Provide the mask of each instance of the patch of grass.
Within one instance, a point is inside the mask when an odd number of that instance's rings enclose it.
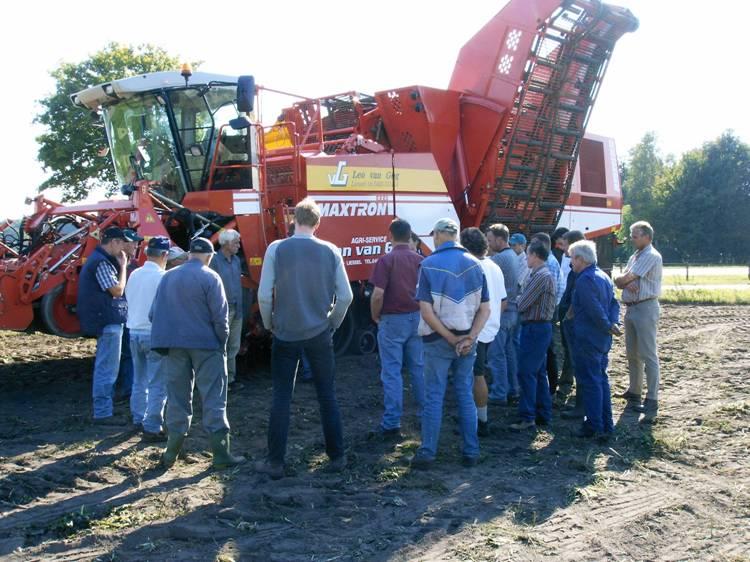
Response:
[[[750,289],[693,289],[680,287],[672,290],[665,290],[660,298],[660,302],[664,304],[693,305],[750,305]]]
[[[81,531],[89,528],[91,524],[91,515],[86,510],[84,505],[78,510],[64,515],[50,524],[47,530],[56,534],[61,537],[69,537]]]
[[[390,482],[399,480],[408,473],[408,468],[404,466],[403,467],[399,466],[387,465],[389,466],[376,466],[374,470],[376,482]]]
[[[693,285],[739,285],[748,284],[749,281],[747,275],[695,275],[691,273],[689,279],[686,279],[684,271],[680,274],[664,274],[663,279],[663,284],[668,285],[684,285],[688,286]]]
[[[141,525],[142,523],[156,519],[155,515],[131,504],[115,507],[106,516],[90,521],[90,528],[99,530],[114,531],[136,527]]]
[[[723,414],[727,414],[733,417],[739,418],[747,416],[750,416],[750,401],[745,400],[730,404],[722,406],[715,410],[716,413]]]
[[[642,438],[642,445],[656,455],[662,455],[667,456],[679,454],[684,449],[688,442],[688,435],[686,431],[680,430],[665,430],[661,431],[655,431],[651,434],[644,434]]]

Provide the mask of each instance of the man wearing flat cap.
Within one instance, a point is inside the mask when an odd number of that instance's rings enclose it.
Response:
[[[113,388],[118,375],[124,326],[129,311],[124,296],[126,277],[127,256],[125,252],[126,239],[123,230],[118,227],[108,227],[101,235],[100,243],[88,257],[79,277],[77,304],[76,310],[83,334],[97,337],[97,344],[92,385],[93,405],[93,422],[99,424],[113,423]]]
[[[479,444],[477,432],[477,411],[473,396],[473,368],[475,361],[477,340],[490,314],[488,287],[480,261],[457,243],[459,225],[449,217],[437,221],[432,232],[435,251],[422,264],[415,298],[420,304],[421,319],[418,333],[423,337],[425,395],[422,419],[422,444],[411,462],[412,469],[428,469],[435,463],[442,418],[444,396],[449,374],[452,370],[459,417],[459,428],[463,443],[462,450],[464,467],[474,467],[479,459]]]
[[[214,253],[213,243],[204,238],[196,238],[191,241],[188,261],[181,266],[166,272],[159,285],[150,314],[152,323],[151,348],[164,355],[162,364],[167,384],[167,396],[166,423],[168,435],[167,447],[161,459],[166,469],[175,464],[191,424],[193,386],[197,384],[203,407],[203,425],[210,438],[213,454],[213,466],[219,470],[245,462],[245,458],[230,454],[229,425],[226,413],[227,389],[227,376],[225,366],[225,348],[229,332],[228,307],[221,277],[208,267]]]

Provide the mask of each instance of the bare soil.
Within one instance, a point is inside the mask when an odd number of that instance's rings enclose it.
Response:
[[[482,461],[474,470],[461,467],[452,399],[448,399],[438,466],[429,472],[412,472],[405,463],[420,442],[412,409],[407,409],[404,441],[396,446],[368,439],[367,434],[379,422],[381,394],[376,357],[346,357],[338,363],[338,386],[350,463],[345,473],[324,474],[325,457],[313,387],[300,383],[295,396],[289,446],[290,476],[275,483],[253,472],[250,464],[227,472],[212,472],[199,407],[187,443],[190,454],[167,473],[158,467],[160,447],[143,443],[129,428],[125,403],[116,408],[123,427],[94,427],[89,423],[93,341],[61,339],[41,334],[0,333],[0,558],[10,560],[261,560],[265,561],[400,560],[750,560],[750,307],[665,307],[660,333],[663,376],[660,418],[654,426],[640,424],[636,415],[623,412],[624,401],[614,399],[616,436],[605,446],[572,438],[575,423],[555,419],[552,426],[536,433],[515,433],[504,429],[514,416],[512,408],[491,408],[492,435],[482,440]],[[271,387],[269,373],[256,367],[243,380],[245,387],[230,396],[228,409],[236,450],[258,460],[263,453]],[[622,340],[610,356],[613,393],[624,390],[627,378]]]

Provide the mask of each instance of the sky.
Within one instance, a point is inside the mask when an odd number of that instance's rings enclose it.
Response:
[[[63,62],[80,62],[112,41],[133,44],[152,43],[185,60],[202,60],[201,70],[234,75],[253,74],[258,84],[315,97],[352,90],[368,93],[415,84],[446,88],[460,47],[505,5],[505,0],[470,0],[438,3],[431,0],[381,0],[377,2],[223,1],[216,4],[186,0],[178,3],[135,0],[117,3],[81,4],[44,0],[7,3],[0,29],[0,50],[4,55],[0,100],[4,112],[0,142],[4,175],[0,200],[0,216],[17,217],[30,211],[23,199],[34,195],[46,176],[37,158],[36,136],[43,131],[32,120],[41,111],[37,101],[55,90],[49,73]],[[662,154],[678,156],[731,129],[745,142],[750,142],[750,110],[745,102],[750,81],[745,61],[747,22],[750,18],[750,3],[743,0],[619,0],[612,2],[629,8],[641,21],[637,32],[625,35],[617,44],[589,123],[589,132],[614,137],[622,160],[647,131],[655,131]]]

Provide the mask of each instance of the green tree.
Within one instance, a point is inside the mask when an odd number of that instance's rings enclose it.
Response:
[[[180,61],[161,48],[151,45],[130,46],[112,43],[80,63],[64,63],[50,74],[56,81],[55,93],[39,101],[43,109],[35,118],[35,122],[44,125],[48,130],[36,138],[39,145],[38,158],[46,171],[51,171],[50,177],[39,187],[39,191],[54,187],[63,188],[63,201],[75,201],[86,197],[92,188],[105,187],[110,194],[117,189],[113,167],[107,157],[97,154],[106,144],[106,137],[103,130],[87,111],[72,105],[70,95],[90,86],[113,80],[150,72],[178,69]]]
[[[750,147],[728,130],[714,141],[705,143],[702,148],[685,153],[672,171],[663,178],[663,184],[657,189],[658,197],[663,200],[654,222],[656,233],[678,251],[683,259],[699,261],[714,261],[725,260],[745,263],[750,259],[750,236],[748,228],[748,218],[750,214]]]
[[[620,171],[623,196],[623,214],[622,225],[618,234],[618,238],[623,244],[618,248],[617,255],[618,259],[623,259],[631,254],[633,249],[629,239],[629,229],[631,224],[639,220],[653,221],[658,204],[654,195],[654,190],[664,169],[664,164],[659,154],[656,144],[656,135],[652,132],[647,132],[638,144],[629,151],[629,159],[620,165]]]

